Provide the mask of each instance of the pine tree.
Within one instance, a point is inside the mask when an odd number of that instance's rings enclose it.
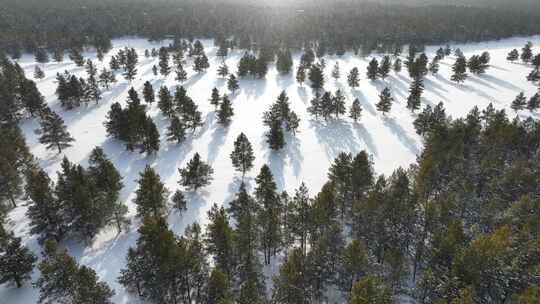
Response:
[[[261,231],[260,247],[264,254],[266,266],[270,264],[271,258],[277,254],[281,248],[281,243],[282,239],[280,217],[281,219],[281,206],[278,195],[276,191],[276,185],[269,167],[267,165],[263,165],[258,176],[256,178],[255,199],[259,207],[258,208],[257,221]]]
[[[351,106],[349,111],[350,115],[350,119],[351,118],[356,122],[360,119],[362,111],[362,108],[360,104],[360,102],[357,97],[353,102]]]
[[[393,69],[395,73],[397,73],[401,72],[402,68],[402,62],[400,58],[396,58],[393,65]]]
[[[229,75],[229,70],[227,65],[225,64],[227,63],[223,63],[218,69],[218,76],[222,78],[226,78],[227,75]]]
[[[184,124],[181,121],[177,116],[173,116],[171,119],[169,127],[167,129],[167,133],[166,133],[168,141],[172,141],[171,142],[175,141],[179,144],[183,142],[185,140],[186,136],[186,132]]]
[[[40,129],[36,131],[40,135],[39,142],[46,145],[47,149],[58,148],[58,153],[62,153],[62,149],[69,148],[74,140],[69,133],[64,123],[63,119],[54,112],[50,110],[46,110],[42,116],[40,123]]]
[[[507,60],[513,62],[519,59],[519,51],[516,49],[514,49],[508,54],[507,59]]]
[[[342,92],[338,89],[333,97],[332,108],[337,119],[338,118],[340,117],[338,116],[346,113],[345,98],[345,97]]]
[[[536,94],[532,96],[529,100],[527,105],[527,109],[533,112],[539,109],[540,109],[540,93],[536,93]]]
[[[518,95],[517,95],[513,102],[512,101],[511,107],[515,112],[525,109],[525,108],[527,105],[527,99],[524,94],[524,92],[522,92]]]
[[[379,76],[383,79],[385,79],[388,75],[391,69],[392,64],[389,56],[384,56],[379,67],[378,72]]]
[[[49,57],[48,53],[46,49],[42,47],[37,47],[34,54],[34,58],[37,63],[48,63],[49,61]]]
[[[409,90],[409,94],[410,93],[407,100],[407,108],[413,112],[419,109],[421,105],[421,97],[423,93],[424,89],[424,86],[422,78],[420,78],[413,80],[413,81]]]
[[[350,304],[389,304],[393,303],[392,296],[390,289],[379,279],[375,277],[371,276],[366,276],[354,284],[354,286],[352,290]]]
[[[74,47],[69,50],[69,57],[78,67],[82,67],[84,65],[85,61],[83,56],[82,55],[82,50],[78,47]]]
[[[438,61],[437,57],[434,57],[430,64],[429,65],[429,69],[428,67],[429,72],[433,75],[437,74],[440,68],[439,59]]]
[[[160,136],[157,127],[153,121],[149,116],[145,116],[144,120],[142,122],[142,128],[140,136],[141,136],[140,149],[140,153],[155,154],[159,149],[160,142],[159,138]]]
[[[378,78],[379,64],[376,58],[373,58],[370,62],[367,68],[367,72],[366,74],[368,79],[372,80],[376,80]]]
[[[17,288],[22,287],[23,282],[29,280],[31,272],[33,271],[34,265],[37,260],[36,256],[31,251],[21,244],[21,238],[16,237],[11,233],[4,237],[0,235],[0,284],[3,284],[7,282],[11,282],[15,283]]]
[[[211,105],[213,105],[216,111],[218,108],[220,103],[221,97],[218,89],[214,87],[212,90],[210,101]]]
[[[266,135],[266,141],[269,145],[272,150],[278,150],[282,149],[285,145],[284,135],[280,123],[276,120],[271,122],[269,131]]]
[[[389,88],[385,88],[381,93],[379,96],[379,101],[376,106],[378,111],[383,112],[383,115],[386,115],[391,109],[393,98],[391,95],[390,89]]]
[[[535,69],[538,70],[540,69],[540,53],[536,55],[535,55],[531,62]]]
[[[187,129],[190,129],[194,132],[198,127],[202,126],[202,115],[197,106],[194,102],[187,94],[187,92],[184,87],[178,87],[175,93],[174,103],[176,113],[180,116],[181,120]]]
[[[184,69],[181,63],[180,63],[176,66],[175,70],[176,74],[175,80],[176,80],[181,83],[187,80],[187,73]]]
[[[528,63],[530,62],[533,56],[532,49],[533,44],[530,41],[526,43],[526,45],[522,48],[522,52],[520,57],[523,62]]]
[[[103,86],[107,90],[109,89],[111,84],[116,83],[117,81],[114,74],[109,70],[105,68],[104,67],[99,75],[99,81],[98,79],[99,84]]]
[[[166,86],[162,86],[159,91],[158,95],[159,99],[158,102],[158,106],[162,113],[164,115],[168,117],[172,117],[174,113],[173,104],[173,98],[169,90]]]
[[[112,304],[111,299],[115,292],[105,283],[99,282],[96,273],[92,269],[85,266],[79,266],[75,260],[65,251],[59,250],[56,242],[48,240],[44,245],[42,254],[43,258],[38,267],[41,273],[41,277],[36,281],[35,285],[40,291],[38,303],[52,304],[53,303],[93,303]]]
[[[111,59],[109,63],[109,66],[111,70],[116,71],[119,69],[120,69],[120,64],[116,56],[111,56]]]
[[[317,64],[313,65],[312,65],[309,71],[309,75],[308,77],[310,81],[311,85],[311,88],[315,90],[319,90],[323,88],[324,84],[324,77],[322,67],[321,67]]]
[[[146,103],[151,104],[155,101],[155,95],[154,90],[150,82],[148,81],[147,80],[144,84],[143,92],[143,97]]]
[[[219,107],[219,109],[217,113],[218,119],[218,123],[219,123],[226,126],[230,124],[231,120],[231,118],[234,114],[231,101],[229,99],[225,94],[222,99],[222,101]]]
[[[451,76],[451,80],[455,82],[460,83],[464,81],[467,77],[466,69],[467,67],[467,63],[465,58],[463,57],[458,57],[456,61],[452,67],[452,71],[455,73]]]
[[[203,53],[195,58],[194,63],[193,70],[199,73],[204,71],[210,67],[210,65],[207,56]]]
[[[276,67],[278,71],[282,74],[286,74],[290,73],[293,65],[292,55],[288,49],[284,50],[282,50],[278,52],[277,57]]]
[[[136,191],[136,196],[133,202],[137,207],[137,216],[143,218],[147,216],[159,217],[167,214],[167,204],[168,190],[161,181],[159,175],[151,167],[147,165],[143,172],[139,173],[140,177],[137,182],[139,187]]]
[[[333,68],[331,76],[336,80],[334,81],[338,81],[340,77],[340,71],[339,64],[340,63],[336,62]]]
[[[355,88],[359,86],[359,72],[358,68],[354,67],[349,73],[347,77],[347,80],[348,84],[351,88]]]
[[[234,301],[230,290],[231,286],[230,280],[225,273],[216,268],[214,268],[210,274],[208,282],[208,297],[206,303],[211,304],[230,304],[234,303]]]
[[[27,79],[28,80],[21,80],[19,87],[19,99],[27,112],[33,117],[40,115],[40,117],[46,108],[45,99],[37,88],[36,84],[32,81]]]
[[[180,190],[176,190],[172,197],[173,208],[177,211],[177,212],[181,214],[186,211],[187,211],[187,202],[183,194]]]
[[[39,235],[38,240],[53,239],[60,242],[67,229],[65,221],[65,207],[55,196],[53,191],[54,185],[48,175],[41,169],[28,171],[26,179],[27,181],[25,191],[29,200],[29,205],[26,214],[30,221],[30,234]]]
[[[156,65],[153,65],[152,68],[152,74],[155,76],[159,75],[158,74],[158,69]]]
[[[319,94],[315,94],[314,98],[310,101],[310,105],[307,109],[308,113],[309,113],[313,116],[315,116],[315,119],[318,119],[319,115],[320,115],[322,114],[322,110],[321,99]]]
[[[273,283],[272,301],[278,303],[292,303],[305,304],[310,303],[310,297],[308,283],[308,278],[306,274],[307,270],[305,257],[300,249],[292,249],[279,269],[279,273],[273,277]]]
[[[41,68],[37,65],[36,64],[34,71],[34,78],[39,79],[43,79],[45,76],[45,74]]]
[[[213,172],[212,167],[200,159],[200,155],[197,153],[195,153],[192,159],[188,163],[185,168],[179,169],[179,171],[181,178],[179,184],[187,188],[187,189],[195,191],[202,187],[209,185],[213,178],[212,176]]]
[[[137,73],[137,69],[136,68],[138,61],[138,57],[136,52],[135,49],[131,48],[132,49],[127,49],[126,54],[126,60],[124,68],[124,78],[130,82],[134,79]]]
[[[297,70],[296,77],[296,81],[302,86],[305,81],[306,77],[305,71],[305,67],[302,65],[300,65]]]
[[[242,180],[244,177],[246,172],[250,170],[253,166],[253,162],[255,158],[253,154],[252,146],[247,137],[243,132],[237,138],[234,144],[234,150],[231,152],[230,157],[232,161],[233,166],[237,171],[242,173]]]
[[[215,203],[208,213],[209,224],[207,225],[205,242],[207,251],[214,256],[215,267],[225,274],[228,278],[232,278],[235,263],[234,254],[234,239],[233,230],[229,222],[229,218],[223,206],[220,209]]]
[[[227,82],[227,86],[230,91],[234,94],[239,88],[239,83],[234,74],[230,74]]]
[[[165,47],[161,47],[159,50],[159,64],[158,62],[159,67],[159,71],[161,75],[165,76],[165,77],[169,75],[171,71],[171,68],[169,64],[169,59],[170,59],[168,51]]]

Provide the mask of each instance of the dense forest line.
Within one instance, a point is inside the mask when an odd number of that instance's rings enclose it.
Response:
[[[343,49],[368,52],[375,49],[388,50],[407,44],[422,45],[432,43],[477,41],[503,38],[518,35],[540,34],[540,11],[525,5],[503,6],[477,6],[443,5],[408,6],[399,4],[383,5],[379,3],[348,1],[324,1],[277,6],[233,1],[147,1],[138,0],[101,1],[32,0],[16,1],[4,1],[0,16],[0,48],[17,57],[22,50],[33,52],[40,47],[56,53],[91,45],[105,52],[110,48],[110,39],[125,35],[137,35],[152,39],[205,37],[220,40],[232,39],[233,45],[243,49],[270,45],[279,47],[298,48],[314,43],[333,52]]]

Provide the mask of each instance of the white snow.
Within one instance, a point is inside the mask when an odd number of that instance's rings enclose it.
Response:
[[[204,226],[207,212],[213,203],[224,204],[232,198],[239,186],[239,174],[234,172],[229,156],[236,138],[243,131],[254,146],[256,159],[254,168],[246,177],[251,187],[262,164],[269,164],[279,188],[291,192],[302,182],[306,183],[312,194],[316,193],[326,180],[327,169],[334,158],[342,151],[356,153],[364,149],[373,155],[376,172],[389,175],[399,166],[406,167],[415,160],[422,147],[421,140],[416,134],[412,124],[414,117],[405,107],[410,80],[405,69],[397,75],[393,72],[386,80],[368,81],[364,75],[370,58],[362,58],[349,54],[342,57],[326,56],[326,89],[333,91],[340,87],[348,95],[347,108],[357,96],[364,110],[359,124],[347,117],[327,122],[313,120],[306,110],[313,95],[306,83],[302,88],[296,83],[295,72],[281,77],[272,64],[265,80],[240,79],[240,90],[232,99],[235,113],[231,126],[226,129],[217,124],[212,106],[208,101],[212,87],[217,87],[221,93],[227,92],[225,80],[216,78],[220,60],[215,57],[215,49],[210,41],[203,41],[212,66],[206,73],[196,74],[188,67],[189,78],[183,85],[202,111],[205,125],[181,145],[168,143],[164,137],[168,121],[162,116],[155,103],[148,109],[161,133],[161,150],[154,156],[147,156],[125,150],[123,143],[107,138],[103,123],[111,104],[117,101],[124,105],[128,90],[132,85],[141,95],[143,83],[149,79],[157,93],[160,85],[166,85],[173,91],[178,84],[173,73],[167,77],[153,76],[151,69],[157,58],[144,58],[144,49],[161,46],[136,37],[113,40],[114,49],[99,64],[94,53],[88,52],[83,55],[87,58],[92,58],[99,68],[107,66],[111,55],[124,46],[135,47],[140,55],[137,78],[129,85],[118,72],[118,82],[110,90],[105,92],[99,104],[90,103],[87,107],[66,111],[61,108],[54,93],[56,88],[55,74],[66,70],[86,78],[85,68],[76,67],[68,58],[62,63],[51,63],[43,65],[47,78],[36,81],[49,106],[62,116],[76,142],[61,155],[45,150],[33,132],[38,126],[36,119],[24,121],[21,125],[32,153],[39,158],[40,164],[55,180],[64,154],[72,161],[86,165],[90,151],[96,146],[101,146],[123,176],[124,187],[120,197],[129,207],[131,217],[135,214],[133,199],[139,172],[148,164],[155,169],[171,192],[178,188],[179,171],[196,151],[214,167],[213,183],[198,193],[187,193],[188,210],[182,217],[173,212],[169,217],[170,228],[180,235],[187,224],[197,221]],[[447,113],[455,118],[463,116],[475,105],[482,109],[492,102],[496,108],[504,108],[513,116],[510,103],[519,92],[524,91],[529,98],[539,89],[524,79],[532,67],[518,63],[508,63],[505,56],[513,48],[520,49],[528,40],[540,46],[540,36],[515,38],[492,42],[457,45],[467,57],[489,50],[491,56],[491,66],[486,75],[469,77],[463,85],[454,84],[449,80],[454,57],[450,56],[442,62],[439,75],[426,77],[423,105],[444,102]],[[69,251],[80,263],[90,266],[116,291],[114,303],[137,303],[138,299],[126,293],[116,280],[125,260],[126,250],[136,242],[139,223],[134,217],[129,231],[118,235],[113,227],[105,229],[92,244],[87,245],[71,241],[65,244]],[[277,97],[285,89],[290,99],[291,107],[302,119],[297,137],[286,136],[287,145],[281,152],[271,152],[265,142],[262,114]],[[0,303],[18,304],[35,303],[39,292],[27,284],[19,289],[6,285],[0,286]],[[41,250],[35,238],[28,235],[28,221],[25,216],[26,207],[22,204],[10,213],[10,226],[36,254]],[[375,110],[379,92],[386,86],[390,87],[396,100],[389,115],[385,117]],[[359,68],[362,80],[357,90],[351,91],[346,82],[346,74],[355,66]],[[25,55],[19,62],[25,70],[28,77],[32,77],[35,64],[32,55]],[[226,60],[230,71],[236,71],[236,64],[243,53],[234,50]],[[336,61],[340,64],[341,78],[337,84],[329,75]],[[427,48],[427,53],[431,60],[438,45]],[[294,63],[298,64],[300,54],[294,54]],[[531,115],[527,110],[519,115]],[[32,279],[39,277],[36,270]]]

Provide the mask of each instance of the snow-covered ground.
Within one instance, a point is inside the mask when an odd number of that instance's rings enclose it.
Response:
[[[197,74],[188,68],[189,78],[183,85],[203,113],[204,126],[182,144],[168,143],[165,139],[165,130],[168,124],[155,103],[148,109],[161,133],[161,149],[155,156],[148,156],[126,151],[122,142],[107,138],[103,123],[112,102],[126,103],[127,91],[132,86],[141,94],[144,81],[149,80],[157,91],[161,85],[166,85],[173,91],[178,84],[173,73],[166,78],[152,75],[152,66],[158,62],[157,58],[144,58],[144,49],[161,46],[142,39],[128,38],[113,40],[114,48],[100,64],[93,53],[85,53],[85,58],[92,58],[99,68],[107,66],[111,55],[124,46],[135,47],[140,55],[137,78],[130,85],[118,74],[119,82],[103,94],[103,98],[98,104],[90,103],[87,107],[66,111],[61,108],[55,94],[55,74],[66,70],[86,78],[85,68],[76,67],[69,59],[62,63],[51,63],[42,65],[47,77],[36,82],[51,108],[62,116],[76,142],[61,155],[46,150],[38,141],[33,131],[39,126],[36,120],[25,120],[21,125],[32,153],[39,158],[41,166],[55,179],[63,154],[72,161],[86,165],[90,151],[96,146],[101,146],[125,179],[121,197],[129,207],[131,217],[136,213],[132,201],[140,173],[147,164],[155,169],[171,192],[178,188],[179,171],[196,151],[214,167],[213,183],[197,193],[187,193],[188,211],[181,216],[173,212],[169,217],[170,228],[179,234],[192,222],[206,223],[206,214],[212,204],[227,204],[239,187],[239,174],[234,171],[229,157],[235,138],[244,131],[254,147],[256,159],[254,169],[246,176],[250,187],[254,186],[254,178],[263,164],[269,165],[280,190],[292,191],[304,181],[314,195],[326,180],[327,169],[334,158],[342,151],[356,153],[365,149],[372,155],[376,170],[379,174],[390,174],[399,166],[406,167],[415,160],[422,147],[421,139],[416,135],[412,123],[415,117],[405,108],[410,80],[405,69],[397,75],[393,72],[386,80],[369,81],[364,75],[370,58],[360,58],[351,54],[326,57],[326,90],[334,91],[340,87],[347,95],[347,109],[355,98],[360,99],[363,109],[362,118],[357,124],[347,117],[326,122],[313,120],[306,110],[314,94],[307,85],[298,86],[294,74],[279,76],[273,64],[264,80],[240,79],[240,90],[232,98],[235,114],[231,125],[226,129],[218,124],[209,100],[212,87],[217,87],[222,93],[227,92],[226,81],[217,77],[216,71],[221,61],[215,57],[216,49],[209,40],[204,42],[211,66],[205,73]],[[532,67],[506,61],[507,53],[514,48],[520,49],[528,40],[540,46],[540,35],[492,42],[457,45],[467,57],[488,50],[492,56],[491,67],[485,75],[469,77],[463,85],[450,82],[451,66],[456,58],[451,56],[442,61],[440,73],[436,76],[426,76],[423,105],[444,103],[447,113],[455,118],[463,116],[475,105],[482,109],[492,102],[496,108],[506,108],[511,115],[510,102],[523,90],[529,98],[539,89],[524,79]],[[134,219],[130,231],[117,235],[115,228],[105,229],[92,244],[87,245],[74,242],[66,244],[71,254],[81,263],[92,267],[116,292],[114,303],[138,303],[136,297],[130,296],[116,280],[125,260],[126,250],[136,242],[139,221]],[[291,107],[302,119],[297,137],[286,136],[287,146],[281,152],[272,152],[265,142],[262,115],[283,89],[290,98]],[[37,302],[38,292],[29,285],[19,289],[4,285],[0,287],[0,304],[24,304]],[[37,253],[41,250],[35,238],[28,235],[28,221],[25,216],[26,207],[22,205],[10,213],[10,225],[17,235],[23,237],[27,246]],[[395,98],[391,113],[385,117],[375,109],[379,92],[386,86],[390,87]],[[353,91],[347,85],[346,76],[352,67],[358,67],[362,79],[359,87]],[[32,56],[26,54],[20,61],[28,76],[32,77],[35,64]],[[230,70],[235,71],[241,52],[235,51],[225,60]],[[341,67],[341,79],[337,83],[329,76],[336,60]],[[427,53],[431,60],[438,45],[427,48]],[[300,54],[295,54],[294,61],[297,67]],[[272,273],[276,269],[267,269],[265,273]],[[527,110],[519,115],[531,115]],[[536,46],[534,53],[538,53],[540,49]]]

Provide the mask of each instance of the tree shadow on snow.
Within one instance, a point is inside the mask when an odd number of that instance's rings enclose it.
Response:
[[[391,131],[395,135],[405,148],[406,148],[411,152],[416,155],[420,154],[420,150],[415,140],[409,136],[405,130],[396,122],[394,118],[387,117],[383,117],[383,122]]]

